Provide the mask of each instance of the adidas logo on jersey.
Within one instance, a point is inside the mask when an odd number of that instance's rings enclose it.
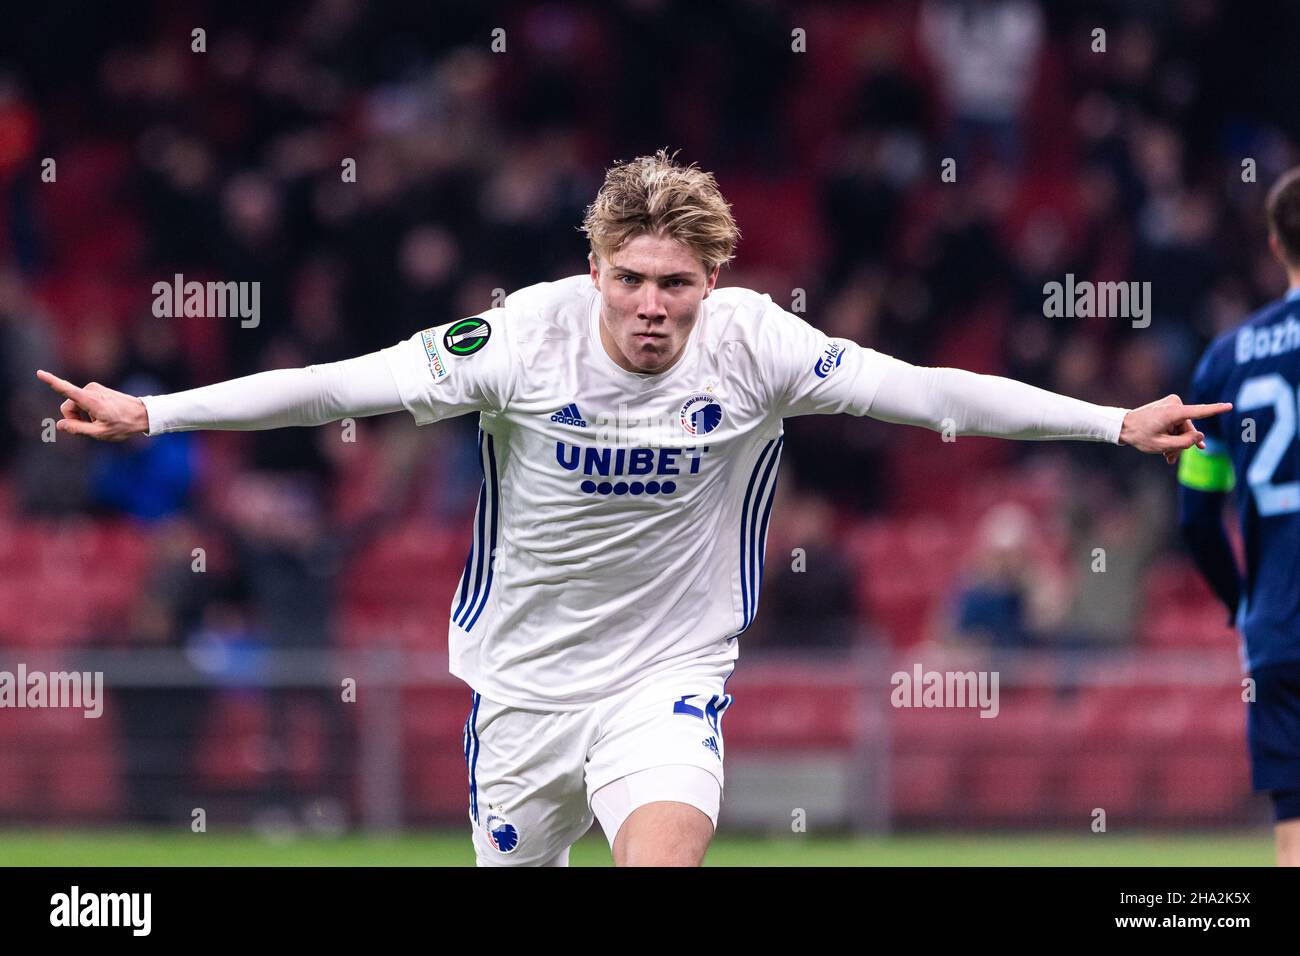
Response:
[[[570,404],[554,413],[550,418],[551,421],[562,424],[585,428],[589,427],[587,421],[583,419],[575,403]]]
[[[713,752],[716,757],[721,761],[721,756],[715,736],[711,736],[702,741],[703,746]]]

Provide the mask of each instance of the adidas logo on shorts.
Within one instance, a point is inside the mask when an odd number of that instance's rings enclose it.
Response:
[[[583,419],[575,403],[570,404],[554,413],[550,418],[551,421],[562,424],[585,428],[589,427],[587,421]]]

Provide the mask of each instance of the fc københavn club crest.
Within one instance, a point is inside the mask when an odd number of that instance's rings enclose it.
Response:
[[[693,436],[705,435],[715,430],[721,422],[723,415],[723,408],[712,394],[698,394],[684,401],[680,411],[681,425],[688,435]]]
[[[485,828],[489,841],[495,849],[504,854],[509,853],[515,850],[519,841],[519,834],[515,827],[503,816],[498,813],[492,812],[487,815],[485,821]]]

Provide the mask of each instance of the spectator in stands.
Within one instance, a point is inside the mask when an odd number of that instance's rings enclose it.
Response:
[[[197,732],[211,696],[184,657],[163,661],[140,656],[142,668],[136,679],[112,689],[122,737],[125,778],[131,820],[160,824],[188,823],[194,807],[206,804],[196,789],[194,758]],[[205,562],[202,574],[195,571],[192,552],[196,541],[211,542],[212,531],[181,515],[156,524],[144,586],[130,609],[122,647],[147,651],[162,650],[181,652],[187,648],[202,619],[227,602],[238,599],[237,581]],[[149,663],[167,671],[168,679],[149,684]],[[103,643],[118,644],[118,635],[105,633]],[[190,672],[189,683],[184,682],[186,670]]]
[[[198,473],[198,450],[195,436],[189,433],[174,433],[155,440],[140,438],[96,449],[91,467],[91,502],[96,507],[148,521],[171,517],[181,512],[189,502]],[[132,394],[156,394],[163,385],[149,375],[136,375],[124,380],[123,388],[136,389]]]
[[[926,0],[920,11],[920,41],[937,72],[952,119],[952,149],[959,166],[963,168],[979,146],[991,145],[998,161],[1009,168],[1019,166],[1022,150],[1022,124],[1043,40],[1043,17],[1037,5],[1027,0]]]
[[[332,529],[319,485],[306,476],[288,473],[248,472],[233,482],[226,499],[238,563],[247,582],[255,629],[269,650],[280,652],[327,651],[332,645],[338,578],[346,556],[346,542]],[[315,797],[327,794],[333,803],[343,798],[343,731],[338,692],[331,682],[324,686],[309,678],[303,687],[275,686],[267,693],[270,719],[268,775],[262,797],[262,812],[283,811],[299,794],[293,761],[294,712],[309,712],[322,729],[323,755]],[[291,665],[279,673],[294,673]]]
[[[948,643],[999,649],[1027,648],[1035,643],[1042,604],[1052,602],[1059,590],[1035,552],[1033,540],[1036,533],[1033,514],[1020,504],[1008,503],[996,506],[984,515],[976,530],[966,569],[961,573],[946,633]]]
[[[778,493],[769,529],[759,614],[741,638],[746,646],[785,650],[848,649],[864,626],[854,607],[855,576],[851,566],[835,543],[834,511],[822,498],[783,486]]]
[[[1166,530],[1172,521],[1166,496],[1158,485],[1143,484],[1136,495],[1126,496],[1108,475],[1098,474],[1076,487],[1071,507],[1072,529],[1069,553],[1074,567],[1072,597],[1066,617],[1048,643],[1052,646],[1077,650],[1091,650],[1129,646],[1135,638],[1134,629],[1142,608],[1144,575],[1161,546],[1168,547]]]

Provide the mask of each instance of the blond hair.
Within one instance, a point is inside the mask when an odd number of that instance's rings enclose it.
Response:
[[[640,234],[663,235],[685,244],[701,261],[707,274],[731,259],[741,234],[712,174],[693,165],[682,166],[662,148],[653,156],[643,156],[610,167],[594,203],[587,209],[582,227],[590,242],[593,255],[607,260],[629,240]]]

